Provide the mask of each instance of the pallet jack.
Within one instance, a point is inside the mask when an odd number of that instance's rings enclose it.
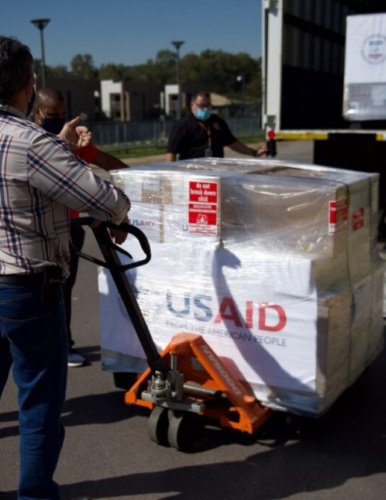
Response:
[[[163,351],[159,353],[146,323],[126,274],[127,270],[147,264],[151,258],[151,249],[145,234],[138,228],[125,222],[118,226],[110,223],[102,223],[97,227],[92,227],[93,218],[85,217],[74,220],[76,224],[91,226],[93,232],[104,260],[79,252],[80,256],[109,270],[144,351],[149,366],[125,394],[125,404],[133,404],[147,408],[151,411],[148,421],[148,428],[150,439],[160,445],[173,447],[181,451],[192,451],[199,433],[206,422],[212,422],[223,428],[235,429],[252,435],[269,417],[274,411],[261,405],[246,382],[241,382],[233,376],[206,342],[201,335],[183,332],[175,335]],[[145,257],[140,260],[134,261],[133,257],[122,248],[114,244],[110,237],[108,228],[114,228],[126,232],[137,240]],[[131,260],[128,264],[122,264],[118,254],[124,255]]]

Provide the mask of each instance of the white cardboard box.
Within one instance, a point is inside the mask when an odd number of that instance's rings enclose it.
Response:
[[[150,239],[153,257],[150,263],[129,273],[139,304],[158,348],[163,349],[174,334],[185,331],[201,334],[236,376],[249,382],[261,402],[271,407],[314,416],[323,413],[379,353],[383,344],[383,265],[372,244],[378,179],[377,175],[269,161],[236,161],[196,160],[192,165],[186,162],[112,172],[113,182],[123,188],[132,200],[131,219]],[[113,371],[142,371],[146,366],[142,349],[108,273],[102,270],[99,277],[100,294],[102,363],[104,368]],[[203,217],[192,220],[197,213]]]

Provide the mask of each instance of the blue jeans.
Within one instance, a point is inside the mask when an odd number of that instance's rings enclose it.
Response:
[[[61,285],[51,285],[48,290],[40,286],[17,286],[0,284],[0,397],[6,383],[11,366],[13,365],[13,378],[18,387],[20,441],[20,470],[18,500],[36,499],[55,500],[60,498],[59,487],[52,479],[57,465],[64,438],[64,429],[60,421],[60,416],[64,406],[67,376],[67,363],[68,343],[65,322],[65,317]]]

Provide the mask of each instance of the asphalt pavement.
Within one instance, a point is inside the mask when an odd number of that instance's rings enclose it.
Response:
[[[277,413],[252,437],[241,433],[208,428],[203,432],[201,445],[198,451],[187,453],[156,445],[148,437],[148,410],[124,404],[123,391],[115,388],[112,375],[100,369],[97,267],[90,262],[82,261],[73,297],[73,329],[76,346],[89,362],[85,367],[69,369],[67,400],[63,419],[66,429],[66,437],[56,477],[62,488],[63,500],[87,495],[95,499],[163,500],[167,499],[206,500],[268,500],[281,499],[304,500],[379,500],[385,498],[386,484],[386,400],[384,393],[386,374],[386,355],[385,350],[351,388],[347,390],[322,418],[314,420]],[[18,470],[18,431],[16,389],[10,378],[0,403],[0,500],[15,499]],[[279,158],[311,162],[310,143],[279,143]],[[85,252],[98,255],[93,235],[87,234]]]

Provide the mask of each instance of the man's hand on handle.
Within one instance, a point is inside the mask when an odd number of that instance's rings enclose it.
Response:
[[[112,228],[109,228],[110,237],[115,244],[120,245],[124,243],[126,241],[128,233],[127,232]],[[97,228],[103,221],[98,220],[94,220],[90,226],[93,229]],[[126,216],[122,221],[121,223],[125,223],[127,224],[129,223],[129,219],[127,215]]]

